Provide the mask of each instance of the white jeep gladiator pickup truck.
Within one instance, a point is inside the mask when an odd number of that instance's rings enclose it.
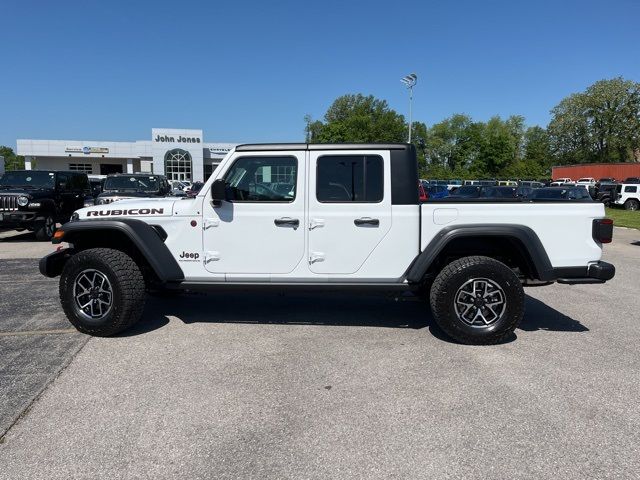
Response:
[[[362,289],[383,292],[409,290],[428,300],[436,322],[449,336],[469,345],[498,343],[515,330],[525,310],[523,286],[553,283],[602,283],[614,277],[614,266],[601,261],[602,244],[612,241],[612,221],[604,218],[604,205],[590,201],[499,199],[445,199],[419,204],[416,152],[409,144],[258,144],[238,146],[227,155],[196,197],[125,200],[81,209],[55,234],[54,243],[67,242],[71,245],[40,260],[40,271],[48,277],[60,276],[60,299],[69,321],[80,331],[103,337],[121,332],[139,320],[147,291],[245,288],[312,289]]]

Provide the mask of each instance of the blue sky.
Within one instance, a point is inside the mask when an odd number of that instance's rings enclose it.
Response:
[[[263,2],[61,1],[4,0],[0,9],[0,56],[3,66],[0,81],[0,144],[15,146],[16,138],[99,140],[129,140],[150,139],[152,127],[202,128],[208,142],[302,141],[305,113],[319,119],[338,95],[359,92],[386,99],[391,107],[406,115],[408,97],[398,78],[415,71],[419,77],[414,98],[414,119],[431,124],[460,111],[482,121],[494,115],[523,114],[529,124],[547,125],[550,109],[566,95],[581,90],[598,79],[620,76],[640,82],[640,2],[636,0],[584,1],[375,1]]]

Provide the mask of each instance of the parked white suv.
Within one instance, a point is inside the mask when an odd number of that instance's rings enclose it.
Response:
[[[549,199],[528,201],[518,198],[449,198],[420,203],[418,192],[418,170],[415,147],[405,144],[262,144],[237,146],[224,159],[195,198],[138,199],[81,209],[55,235],[54,243],[68,242],[70,246],[40,260],[40,271],[51,278],[60,275],[60,296],[63,309],[75,328],[91,335],[113,335],[133,325],[141,316],[147,290],[205,290],[223,292],[236,288],[295,290],[299,289],[392,292],[410,291],[429,301],[437,325],[458,341],[471,344],[494,344],[512,333],[523,316],[525,305],[523,286],[553,283],[602,283],[614,277],[615,267],[601,260],[602,244],[612,241],[612,221],[604,217],[604,206],[587,198],[575,200]]]
[[[595,187],[596,183],[596,179],[589,177],[585,177],[577,180],[576,185],[580,186],[584,186],[587,190],[591,187]]]
[[[636,211],[640,209],[640,184],[619,184],[616,188],[616,193],[614,203],[616,205],[623,206],[627,210]]]

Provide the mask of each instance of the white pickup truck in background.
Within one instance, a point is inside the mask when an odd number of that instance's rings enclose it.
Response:
[[[611,242],[612,222],[604,217],[604,205],[586,200],[531,201],[520,199],[446,199],[420,204],[418,196],[418,175],[415,148],[406,144],[261,144],[238,146],[228,154],[195,198],[169,198],[128,200],[78,210],[71,221],[56,232],[54,243],[69,242],[70,247],[41,259],[40,272],[49,277],[61,275],[60,290],[62,306],[73,326],[91,335],[112,335],[129,327],[140,318],[146,290],[224,290],[238,287],[331,290],[411,291],[429,301],[436,323],[456,340],[474,345],[500,342],[516,328],[524,313],[523,286],[551,283],[602,283],[614,277],[614,266],[601,261],[603,243]]]

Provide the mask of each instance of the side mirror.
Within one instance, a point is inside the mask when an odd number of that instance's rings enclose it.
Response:
[[[223,200],[226,200],[226,183],[223,179],[218,179],[213,182],[211,189],[211,195],[212,203],[214,207],[219,207],[222,203]]]

